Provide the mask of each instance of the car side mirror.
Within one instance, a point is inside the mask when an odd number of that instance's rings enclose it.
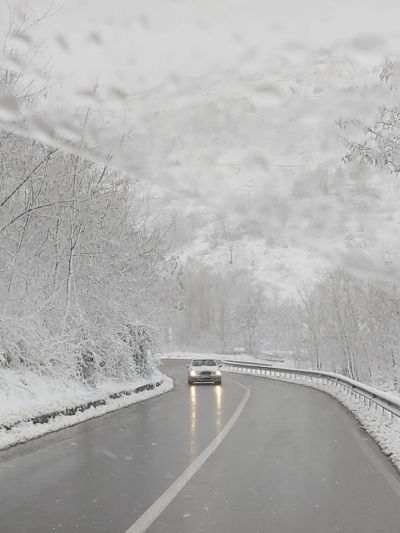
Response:
[[[190,365],[186,365],[186,368],[190,368]]]

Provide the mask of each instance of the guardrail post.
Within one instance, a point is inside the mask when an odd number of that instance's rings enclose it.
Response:
[[[361,383],[353,383],[345,377],[336,374],[328,375],[323,372],[296,371],[298,370],[266,368],[262,365],[251,364],[248,368],[246,364],[222,363],[221,367],[225,370],[230,370],[247,374],[255,374],[261,376],[269,376],[275,378],[279,378],[302,381],[331,386],[336,388],[351,398],[363,403],[370,411],[372,408],[372,403],[376,415],[378,415],[380,409],[381,418],[385,417],[385,420],[392,424],[395,422],[394,417],[400,419],[399,409],[400,405],[398,401],[391,401],[378,391],[375,392]]]

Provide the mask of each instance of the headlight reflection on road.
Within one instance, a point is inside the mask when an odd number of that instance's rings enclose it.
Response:
[[[196,387],[192,386],[190,389],[190,441],[189,446],[191,459],[194,460],[197,455],[196,444],[196,414],[197,416],[196,409]]]
[[[222,429],[221,409],[222,399],[222,389],[221,385],[217,385],[215,386],[216,406],[216,425],[218,432]]]

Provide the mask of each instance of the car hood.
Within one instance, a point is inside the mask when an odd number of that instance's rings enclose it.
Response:
[[[206,371],[210,371],[215,372],[219,369],[218,368],[217,366],[191,366],[190,368],[191,372],[192,370],[197,372]]]

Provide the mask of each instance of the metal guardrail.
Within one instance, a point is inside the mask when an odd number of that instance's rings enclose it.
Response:
[[[266,378],[292,380],[299,383],[304,382],[312,382],[317,384],[331,386],[340,390],[364,404],[365,406],[378,412],[379,408],[382,415],[387,413],[391,423],[394,415],[400,419],[400,399],[391,394],[379,390],[348,378],[339,374],[327,372],[311,371],[296,369],[275,367],[270,364],[252,363],[229,361],[222,361],[222,369],[226,371],[238,372]]]

